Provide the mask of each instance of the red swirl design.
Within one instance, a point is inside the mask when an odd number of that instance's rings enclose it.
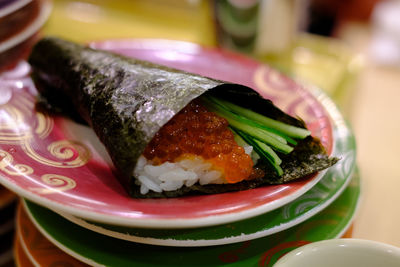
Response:
[[[230,251],[225,252],[219,255],[218,257],[222,262],[226,263],[230,263],[237,262],[239,259],[239,255],[245,253],[247,248],[250,246],[251,242],[252,241],[245,241],[247,242],[243,242],[241,246],[237,249]]]
[[[302,246],[311,243],[310,241],[302,240],[297,240],[299,241],[294,241],[282,243],[268,250],[264,253],[262,255],[258,263],[258,266],[269,266],[272,261],[272,259],[275,255],[282,254],[278,257],[280,258],[285,255],[288,251],[281,253],[285,250],[289,249],[291,250]]]

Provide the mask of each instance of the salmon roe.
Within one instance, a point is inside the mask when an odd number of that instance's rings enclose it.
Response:
[[[171,162],[192,155],[200,156],[204,159],[212,164],[214,169],[222,172],[227,183],[235,183],[254,176],[253,169],[253,162],[250,156],[246,154],[243,148],[236,143],[233,133],[228,127],[228,123],[226,119],[218,116],[215,113],[207,111],[198,101],[192,101],[166,124],[160,130],[154,137],[145,149],[144,155],[148,160],[152,160],[154,164],[158,165],[167,161]]]

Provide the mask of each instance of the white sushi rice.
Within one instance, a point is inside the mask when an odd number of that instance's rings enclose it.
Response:
[[[170,191],[176,190],[185,185],[185,186],[189,187],[197,183],[201,185],[210,184],[219,184],[224,183],[224,177],[222,177],[222,173],[216,170],[212,169],[212,164],[206,161],[201,157],[195,157],[192,159],[184,159],[173,163],[169,162],[166,162],[160,165],[155,166],[143,156],[141,156],[138,161],[134,171],[134,176],[137,177],[136,184],[140,185],[140,190],[141,194],[147,194],[150,190],[155,192]],[[252,156],[253,161],[256,162],[258,155],[254,153],[252,146],[245,146],[244,148],[246,153]]]

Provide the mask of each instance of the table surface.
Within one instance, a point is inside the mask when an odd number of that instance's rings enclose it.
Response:
[[[368,53],[368,47],[370,39],[369,26],[350,25],[342,30],[339,35],[340,39],[357,55],[361,55],[364,63],[356,84],[341,89],[348,93],[345,99],[331,92],[333,97],[337,102],[350,123],[356,136],[358,151],[358,163],[362,180],[362,202],[355,220],[353,237],[374,240],[400,246],[400,232],[397,228],[400,224],[400,215],[396,207],[400,201],[400,165],[399,161],[400,141],[396,137],[400,131],[400,120],[398,116],[400,112],[400,69],[378,66],[369,60]],[[194,9],[189,7],[176,13],[160,12],[157,20],[150,20],[145,16],[146,12],[153,13],[159,11],[149,10],[147,4],[141,4],[136,9],[128,10],[133,16],[126,15],[121,16],[117,13],[119,1],[103,1],[107,4],[116,3],[111,6],[102,9],[97,7],[92,0],[85,6],[76,7],[76,2],[64,0],[54,2],[53,12],[43,31],[44,34],[54,34],[81,42],[90,40],[125,37],[155,37],[185,40],[207,45],[215,45],[210,7],[202,3]],[[177,19],[171,20],[167,23],[160,23],[160,16],[175,17],[181,17],[181,22]],[[84,18],[77,16],[76,10],[81,10],[86,9]],[[132,27],[129,23],[140,21],[139,27]],[[326,73],[317,74],[331,76],[328,68]],[[318,65],[313,68],[318,69]]]
[[[376,65],[371,59],[369,51],[371,36],[371,29],[367,25],[348,25],[342,30],[339,36],[355,50],[365,56],[365,64],[357,83],[351,103],[351,111],[348,116],[357,140],[357,160],[362,179],[362,201],[355,221],[353,237],[374,240],[400,246],[400,214],[398,207],[400,200],[399,190],[400,186],[400,139],[398,139],[400,131],[400,102],[400,68]]]

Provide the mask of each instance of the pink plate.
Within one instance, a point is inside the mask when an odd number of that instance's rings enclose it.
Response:
[[[29,76],[29,65],[23,62],[13,70],[1,75],[0,114],[0,182],[10,189],[22,196],[56,211],[62,212],[86,219],[110,224],[137,227],[168,228],[181,228],[213,225],[235,221],[258,215],[275,209],[295,199],[307,191],[323,177],[322,173],[284,185],[266,186],[255,189],[229,193],[168,199],[133,199],[129,197],[112,173],[112,165],[104,148],[90,128],[75,123],[63,117],[48,117],[35,110],[35,88]],[[136,57],[192,72],[249,86],[257,90],[264,96],[272,100],[284,110],[293,115],[302,117],[314,135],[320,138],[330,154],[333,142],[332,126],[328,115],[322,104],[318,102],[308,90],[276,71],[251,59],[229,52],[199,46],[195,44],[177,41],[157,40],[118,40],[101,42],[92,44],[94,48],[110,50],[127,56]]]

